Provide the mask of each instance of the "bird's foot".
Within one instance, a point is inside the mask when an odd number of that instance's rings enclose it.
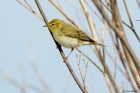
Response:
[[[68,58],[69,57],[64,57],[63,59],[64,63]]]

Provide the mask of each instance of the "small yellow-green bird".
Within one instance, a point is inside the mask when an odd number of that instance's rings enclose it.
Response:
[[[62,20],[58,19],[54,19],[52,20],[51,20],[49,24],[47,25],[49,26],[45,26],[43,27],[48,27],[52,33],[55,40],[62,46],[67,48],[71,48],[72,49],[70,53],[67,57],[70,55],[74,48],[85,45],[98,45],[105,46],[101,44],[100,44],[97,42],[89,38],[86,34],[81,31],[79,31],[71,25],[67,23],[66,23]]]

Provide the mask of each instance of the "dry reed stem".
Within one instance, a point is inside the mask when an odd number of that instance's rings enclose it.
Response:
[[[135,30],[131,17],[129,11],[125,0],[123,0],[127,14],[131,25],[131,28],[134,30],[132,30],[135,35],[137,38],[140,43],[140,39],[138,35]]]
[[[77,48],[75,49],[78,51],[90,61],[94,64],[101,73],[103,73],[103,72],[99,66],[92,60],[83,52]]]
[[[104,30],[105,22],[104,19],[101,27],[101,37],[102,43],[104,46]],[[102,55],[105,60],[105,55],[104,48],[102,45],[102,52],[103,50]]]
[[[105,78],[107,84],[110,91],[110,93],[113,93],[113,90],[111,85],[109,81],[108,75],[107,75],[105,71],[103,74]]]
[[[93,40],[98,41],[98,38],[97,38],[95,29],[94,24],[91,17],[88,12],[88,10],[84,1],[85,0],[79,0],[84,11],[84,13],[86,17],[88,23],[93,37]]]
[[[122,23],[132,30],[139,42],[140,42],[140,39],[134,28],[134,27],[129,26],[128,24],[123,21],[122,22]],[[102,3],[100,4],[104,4],[102,5],[105,6],[106,9],[110,11],[111,14],[113,12],[101,1],[103,0],[98,0]]]
[[[120,37],[121,45],[122,43],[122,48],[124,52],[126,59],[130,68],[133,66],[133,68],[129,70],[131,70],[131,73],[133,73],[133,76],[136,82],[138,87],[140,88],[140,81],[139,83],[140,79],[139,74],[137,68],[136,70],[136,66],[134,62],[136,62],[136,60],[131,57],[134,56],[135,58],[135,55],[132,55],[130,56],[131,53],[127,51],[130,49],[126,49],[126,43],[125,45],[123,41]],[[127,43],[128,44],[125,34],[123,26],[121,20],[121,19],[118,8],[117,3],[117,1],[115,0],[110,0],[112,10],[113,16],[113,21],[116,26],[120,31],[121,32],[123,32],[124,34],[123,38]],[[129,77],[127,77],[129,80],[134,90],[136,90],[135,87],[134,88],[130,77],[128,73],[127,75]],[[125,61],[122,60],[125,58],[122,58],[121,59],[123,63],[126,70],[126,74],[128,72],[126,66],[125,65]],[[119,49],[119,51],[118,51],[120,55],[120,57],[123,57],[121,55],[123,55],[123,53],[119,52],[120,51],[119,46],[119,43],[117,48]]]
[[[86,80],[85,82],[87,70],[88,65],[85,64],[86,70],[83,76],[82,71],[80,65],[80,60],[82,55],[79,55],[79,59],[78,61],[78,56],[76,54],[76,58],[78,66],[80,72],[80,76],[81,76],[84,87],[85,91],[87,91],[86,86]],[[85,62],[84,61],[84,63],[85,63]]]
[[[105,64],[105,59],[104,61],[105,57],[104,50],[103,48],[103,56],[99,53],[101,53],[99,49],[99,47],[98,49],[96,45],[95,48],[96,46],[96,50],[99,55],[99,60],[103,63],[101,64],[105,67],[104,68],[106,67],[107,69],[107,73],[109,76],[112,82],[114,82],[113,84],[115,84],[115,82],[114,81],[108,68]],[[84,4],[84,2],[82,2],[82,0],[81,1],[81,3],[85,12],[85,16],[87,12],[86,11]],[[88,17],[90,15],[87,15],[87,19]],[[109,86],[109,88],[110,88],[110,87]]]
[[[130,77],[130,76],[126,67],[126,61],[125,58],[123,56],[122,52],[120,51],[120,48],[118,47],[119,44],[116,44],[113,36],[112,33],[110,30],[108,30],[112,39],[112,40],[115,46],[115,45],[118,53],[118,55],[120,58],[124,67],[126,71],[126,74],[124,74],[124,72],[120,69],[120,66],[119,68],[122,73],[125,77],[129,81],[134,90],[135,89],[136,90],[136,88],[134,86]],[[118,66],[116,62],[114,63],[115,64],[115,66]],[[106,50],[107,53],[109,52]],[[110,58],[113,59],[113,58]],[[109,55],[110,56],[110,54]],[[118,43],[118,42],[117,42]],[[115,63],[116,63],[116,64]]]
[[[87,55],[77,48],[76,49],[82,54],[90,61],[101,71],[104,76],[105,79],[108,86],[108,88],[112,88],[110,86],[110,82],[109,84],[107,75],[104,75],[104,73],[100,68],[100,67],[95,64]],[[111,74],[108,68],[108,67],[103,64],[105,69],[106,66],[108,72],[106,73],[108,73],[110,77],[113,77],[109,74]],[[112,89],[108,89],[110,90],[111,93],[112,93]],[[110,81],[115,82],[113,80]],[[99,60],[101,60],[100,57]],[[97,53],[97,55],[98,55],[98,54]]]
[[[85,64],[86,69],[83,77],[84,87],[86,90],[86,79],[88,66],[88,61],[86,65],[86,62],[84,60],[83,58],[83,60]]]
[[[34,14],[40,19],[43,21],[44,21],[42,17],[34,11],[32,7],[30,6],[26,0],[25,0],[27,5],[30,7],[28,7],[21,2],[19,1],[21,0],[16,0],[16,1],[28,10]]]
[[[140,4],[139,0],[136,0],[139,8],[140,10]]]
[[[78,60],[78,55],[76,55],[76,58],[79,70],[81,78],[82,78],[82,82],[83,80],[84,82],[82,72],[80,65],[80,60],[82,55],[79,55],[79,59]]]
[[[124,36],[125,35],[124,32],[119,32],[121,31],[117,28],[116,27],[111,21],[104,11],[103,9],[99,4],[97,0],[93,0],[93,1],[95,4],[97,8],[100,12],[103,17],[107,22],[108,24],[113,30],[122,41],[130,54],[132,58],[138,66],[140,69],[140,66],[139,61],[137,57],[130,46],[126,40]]]
[[[106,69],[104,68],[105,69],[103,74],[105,78],[107,84],[110,91],[110,93],[113,93],[113,90],[111,84],[110,84],[108,76],[106,72]],[[101,37],[103,46],[104,44],[104,30],[105,22],[104,19],[101,27],[101,31],[102,35],[101,33],[102,39]],[[103,53],[102,51],[103,54],[102,55],[105,60],[105,55],[104,48],[102,46]]]

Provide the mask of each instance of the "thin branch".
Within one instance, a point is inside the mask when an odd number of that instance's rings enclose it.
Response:
[[[114,66],[114,80],[116,79],[116,75],[117,69],[116,71],[117,67],[116,64],[114,64],[115,68]],[[117,53],[115,49],[115,61],[116,63],[117,57]]]
[[[86,65],[86,63],[83,58],[84,63],[86,68],[84,76],[84,81],[85,81],[87,73],[88,65],[88,61]]]
[[[133,24],[129,11],[125,0],[123,0],[125,7],[125,8],[127,12],[128,17],[132,28],[134,30],[132,30],[135,35],[140,43],[140,39],[137,33],[136,32],[134,27]]]
[[[83,60],[85,64],[86,69],[84,74],[83,77],[84,87],[86,90],[86,78],[88,66],[88,61],[86,65],[86,62],[84,60],[83,58]]]
[[[124,36],[124,32],[121,31],[121,33],[117,27],[116,29],[116,27],[111,21],[104,11],[103,9],[99,4],[97,0],[93,0],[93,1],[95,4],[97,8],[100,12],[105,20],[106,20],[108,24],[113,30],[122,41],[127,49],[131,56],[134,61],[138,66],[140,69],[140,66],[139,61],[137,57],[130,46],[126,40]]]
[[[76,55],[76,58],[78,66],[80,73],[80,75],[82,79],[82,81],[84,81],[83,78],[81,69],[80,64],[80,60],[82,55],[79,55],[79,61],[78,59],[78,55]]]
[[[125,78],[126,76],[122,69],[121,68],[113,58],[107,50],[105,50],[107,54],[117,67],[120,71],[122,74],[122,76],[123,74]]]
[[[77,7],[75,6],[67,0],[62,0],[64,1],[73,8],[78,11],[83,13],[83,11]]]
[[[101,34],[102,38],[100,39],[102,39],[102,43],[104,46],[104,31],[105,21],[103,19],[103,23],[101,29]],[[105,59],[105,55],[104,48],[102,45],[102,49],[103,53],[102,51],[103,55],[104,59]]]
[[[87,55],[77,48],[75,49],[78,51],[83,55],[90,61],[98,68],[101,73],[103,73],[103,72],[99,66],[97,65],[96,64],[93,60],[90,59]]]
[[[124,73],[121,69],[117,64],[115,60],[113,59],[107,50],[106,49],[107,54],[111,57],[110,58],[114,60],[115,61],[112,61],[116,63],[114,63],[116,68],[116,65],[119,69],[121,73],[122,71],[122,73],[124,76],[130,83],[134,90],[135,89],[136,89],[133,84],[127,69],[126,66],[125,62],[126,64],[126,60],[124,60],[124,57],[123,57],[119,47],[117,46],[120,44],[116,44],[113,36],[111,31],[109,30],[111,29],[108,30],[109,32],[113,42],[116,47],[117,51],[118,49],[118,54],[121,60],[126,71],[126,74],[124,74]]]
[[[91,11],[102,21],[101,17],[96,13],[87,1],[88,0],[85,0],[85,2]]]
[[[11,82],[11,84],[12,84],[20,90],[21,88],[20,84],[9,75],[9,73],[7,73],[3,76],[7,77],[5,78]]]
[[[126,50],[126,47],[123,41],[120,39],[120,40],[122,47],[123,50],[126,58],[127,60],[127,64],[128,62],[129,67],[134,78],[139,89],[140,87],[140,82],[139,84],[140,80],[139,73],[138,74],[139,70],[140,69],[136,69],[137,67],[136,63],[134,63],[134,61],[130,55],[130,53],[129,53],[127,48]],[[115,0],[110,0],[111,6],[113,12],[113,16],[114,22],[113,22],[120,31],[121,32],[125,33],[124,34],[123,38],[127,41],[127,40],[124,29],[122,25],[121,19],[119,11],[117,4],[117,1]],[[125,67],[127,67],[126,62],[124,59],[126,59],[122,56],[120,56],[124,54],[120,52],[120,50],[118,38],[117,33],[116,35],[116,39],[118,47],[116,45],[116,47],[119,51],[118,52],[121,59],[124,67],[126,71],[126,73],[128,77],[127,77],[130,82],[133,89],[136,90],[136,89],[133,85],[129,74],[127,74],[128,72],[127,68]],[[122,57],[124,58],[121,58]]]
[[[139,8],[140,10],[140,4],[139,0],[136,0]]]
[[[113,90],[111,85],[109,81],[109,79],[106,73],[104,72],[103,74],[105,78],[107,84],[110,91],[110,93],[113,93]]]
[[[88,12],[88,10],[84,1],[85,0],[80,0],[81,5],[83,9],[88,22],[93,38],[94,36],[94,40],[98,41],[97,40],[97,38],[95,29],[93,25],[94,24],[91,17]]]
[[[140,39],[133,26],[132,27],[128,25],[128,24],[123,21],[122,22],[122,23],[132,30],[135,35],[137,38],[140,43]],[[111,14],[113,12],[101,1],[103,0],[99,0],[103,6],[105,6],[106,9],[110,11]]]
[[[80,73],[84,87],[85,91],[87,91],[85,81],[85,76],[87,75],[83,75],[82,72],[80,65],[80,60],[82,55],[79,55],[79,59],[78,61],[78,56],[76,55],[77,62]],[[87,72],[87,67],[86,70]],[[85,72],[85,74],[86,74],[86,73]]]
[[[34,11],[32,7],[31,8],[30,4],[25,0],[24,1],[31,10]]]
[[[19,1],[21,0],[16,0],[16,1],[28,10],[34,14],[40,19],[43,21],[44,21],[42,17],[34,11],[32,7],[30,6],[26,0],[25,0],[27,5],[30,7],[28,7],[21,2]]]

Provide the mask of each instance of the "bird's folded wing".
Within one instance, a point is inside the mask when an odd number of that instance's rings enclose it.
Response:
[[[79,31],[75,28],[69,24],[67,24],[64,26],[65,27],[61,29],[61,31],[64,35],[69,37],[78,39],[84,41],[94,42],[93,41],[93,40],[89,38],[86,34],[81,31]]]

